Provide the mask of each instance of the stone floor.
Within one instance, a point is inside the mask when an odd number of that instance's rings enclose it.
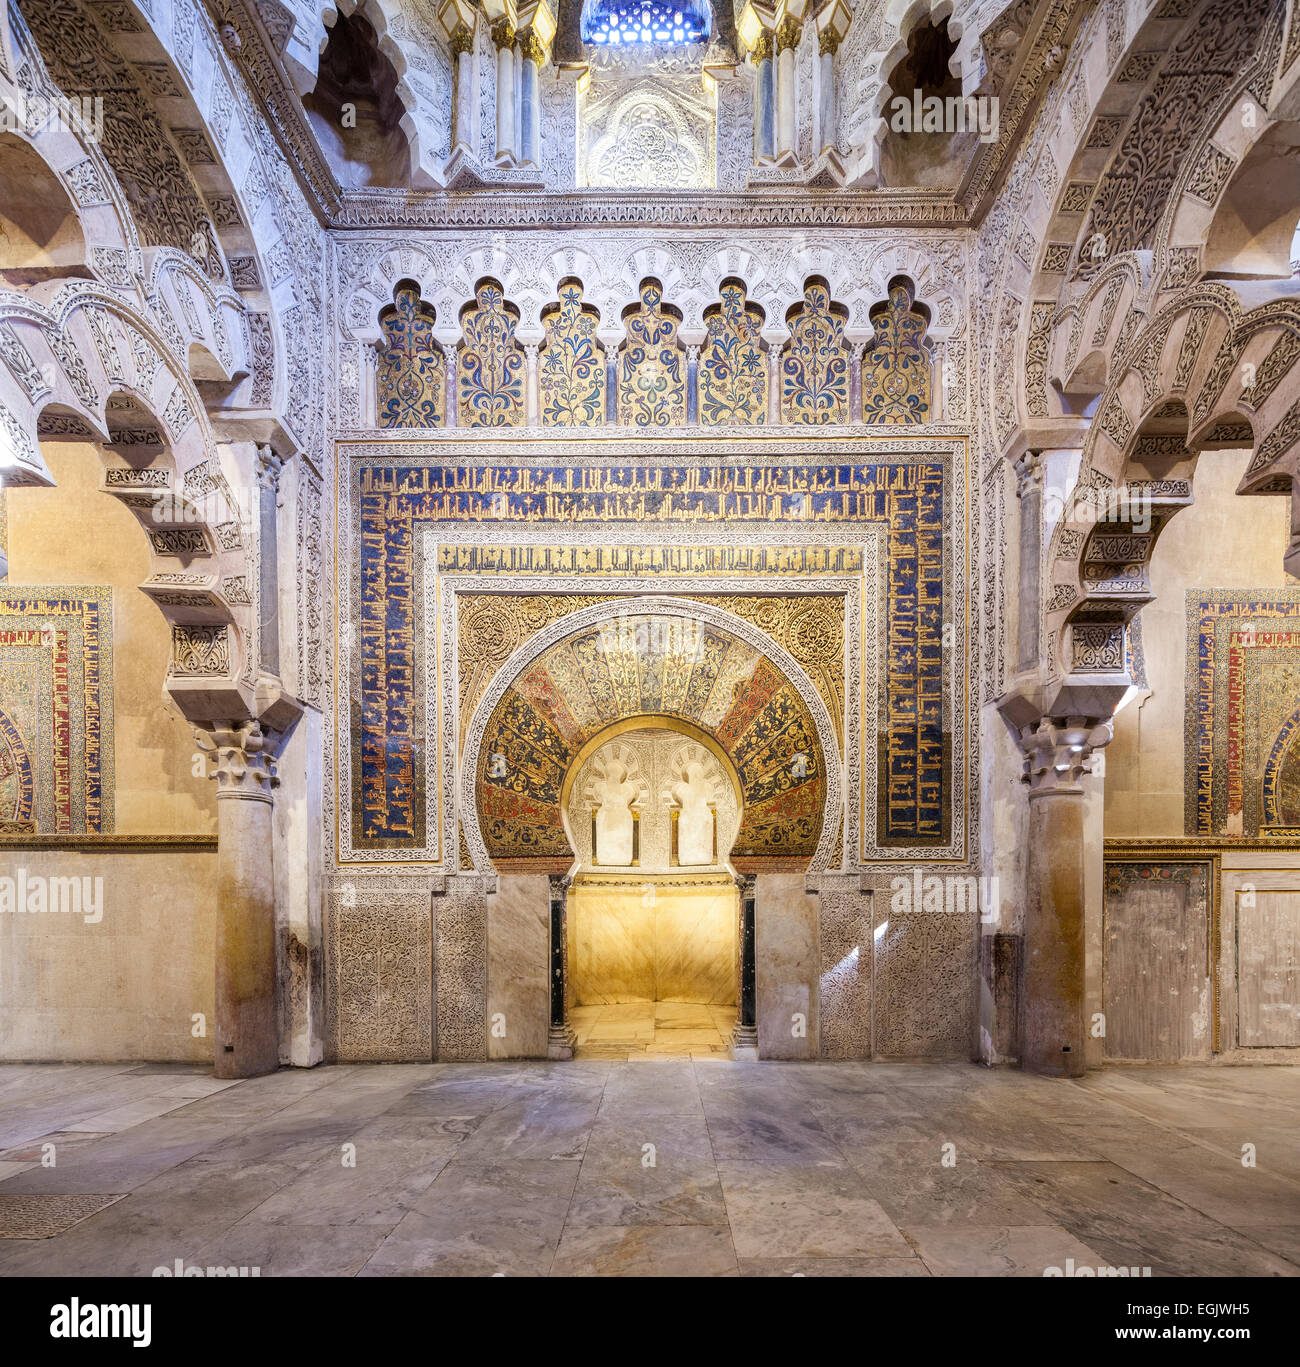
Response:
[[[0,1232],[28,1236],[0,1238],[0,1274],[148,1274],[159,1265],[258,1267],[261,1275],[1014,1275],[1041,1276],[1047,1266],[1151,1267],[1154,1276],[1300,1275],[1300,1067],[1108,1069],[1071,1083],[960,1064],[739,1064],[720,1059],[640,1057],[624,1062],[338,1066],[223,1084],[196,1068],[158,1066],[11,1066],[0,1068]],[[1255,1146],[1256,1166],[1242,1166],[1243,1145]],[[57,1163],[39,1164],[48,1143]]]
[[[628,1060],[637,1055],[645,1057],[731,1057],[730,1038],[736,1018],[736,1007],[669,1001],[573,1007],[570,1014],[576,1034],[576,1058],[584,1059]]]

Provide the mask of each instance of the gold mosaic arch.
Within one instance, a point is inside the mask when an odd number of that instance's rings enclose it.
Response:
[[[769,652],[715,619],[641,608],[632,600],[625,610],[573,628],[521,664],[492,707],[476,752],[469,750],[478,820],[488,859],[496,866],[526,864],[567,867],[573,857],[562,818],[565,781],[592,741],[626,720],[642,725],[669,724],[708,739],[735,772],[744,810],[732,853],[733,862],[743,868],[806,867],[818,850],[828,798],[838,801],[838,782],[831,782],[818,723],[801,688],[773,658],[781,648]]]

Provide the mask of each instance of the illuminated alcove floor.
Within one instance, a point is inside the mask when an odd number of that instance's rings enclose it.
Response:
[[[730,1038],[736,1019],[736,1006],[670,1001],[650,1001],[577,1006],[570,1013],[576,1036],[575,1057],[586,1059],[628,1059],[636,1055],[651,1057],[729,1057]]]

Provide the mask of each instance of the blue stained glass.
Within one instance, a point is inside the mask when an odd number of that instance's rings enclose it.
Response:
[[[704,0],[589,0],[583,14],[582,37],[584,42],[600,45],[626,45],[640,43],[692,44],[707,41],[711,30],[711,12]]]

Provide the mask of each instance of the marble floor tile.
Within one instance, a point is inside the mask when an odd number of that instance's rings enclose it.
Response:
[[[1240,1153],[1222,1154],[1199,1144],[1171,1142],[1168,1138],[1159,1148],[1125,1142],[1100,1142],[1096,1147],[1107,1160],[1217,1222],[1236,1228],[1250,1225],[1276,1223],[1278,1210],[1300,1209],[1300,1185],[1256,1167],[1243,1167]]]
[[[854,1277],[865,1278],[930,1277],[932,1271],[918,1258],[814,1258],[738,1258],[739,1275],[743,1277]]]
[[[883,1144],[869,1151],[857,1150],[850,1160],[866,1186],[892,1220],[906,1232],[913,1227],[959,1223],[999,1226],[1032,1224],[1041,1219],[1041,1209],[1019,1193],[996,1169],[959,1152],[951,1156],[932,1144]]]
[[[583,1161],[565,1226],[627,1226],[647,1224],[727,1226],[728,1214],[716,1165],[711,1157],[666,1147],[656,1153],[651,1167],[638,1150],[593,1164],[590,1155]]]
[[[911,1247],[879,1203],[867,1193],[858,1174],[847,1166],[797,1166],[782,1164],[719,1162],[719,1171],[737,1256],[748,1258],[812,1257],[910,1257]]]
[[[387,1235],[384,1227],[362,1224],[325,1226],[306,1224],[274,1224],[247,1218],[205,1241],[183,1260],[188,1265],[232,1267],[257,1269],[260,1277],[305,1277],[354,1276],[359,1274]]]
[[[567,1226],[551,1269],[551,1276],[717,1277],[738,1275],[736,1259],[728,1229],[695,1225],[640,1225],[624,1226]]]
[[[391,1229],[414,1205],[456,1153],[461,1141],[457,1136],[441,1136],[435,1140],[368,1138],[363,1134],[356,1137],[348,1166],[340,1153],[322,1160],[254,1209],[250,1218],[278,1224],[315,1225],[373,1225]]]
[[[399,1222],[366,1264],[363,1275],[544,1276],[549,1273],[571,1203],[579,1168],[577,1161],[526,1160],[501,1163],[451,1162],[416,1202],[416,1208]]]
[[[995,1227],[947,1224],[936,1226],[915,1226],[907,1232],[921,1260],[935,1276],[994,1277],[1042,1277],[1049,1266],[1065,1270],[1069,1259],[1077,1266],[1099,1267],[1109,1262],[1060,1226],[1049,1224]]]
[[[1112,1266],[1152,1266],[1152,1275],[1183,1276],[1300,1275],[1300,1269],[1262,1248],[1253,1239],[1221,1224],[1155,1186],[1109,1161],[996,1164],[1018,1191],[1043,1209],[1047,1216],[1093,1248]]]

